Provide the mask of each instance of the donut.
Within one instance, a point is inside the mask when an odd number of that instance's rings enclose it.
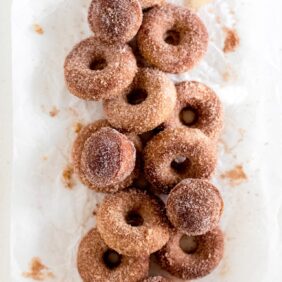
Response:
[[[131,84],[137,70],[136,60],[129,45],[121,46],[108,46],[97,41],[93,36],[76,45],[67,57],[64,66],[65,79],[67,87],[72,94],[84,100],[95,100],[108,99],[119,95]]]
[[[167,278],[160,276],[153,276],[155,277],[150,277],[142,281],[145,282],[168,282],[172,281],[167,279]]]
[[[162,202],[154,196],[150,195],[143,191],[131,188],[114,194],[108,194],[98,209],[96,221],[98,230],[106,244],[119,253],[128,256],[148,256],[160,249],[165,245],[169,238],[169,227],[167,219],[165,215],[164,206]]]
[[[189,236],[195,236],[204,234],[214,229],[218,224],[223,211],[223,200],[218,189],[206,180],[198,179],[185,179],[173,188],[168,197],[166,205],[166,210],[168,218],[173,225],[180,231]]]
[[[144,19],[137,36],[138,45],[141,53],[146,60],[152,65],[165,72],[174,73],[180,73],[191,69],[197,64],[207,51],[208,41],[208,34],[206,28],[198,16],[186,8],[169,4],[164,4],[166,5],[154,7],[144,15]]]
[[[150,8],[154,6],[163,4],[166,1],[164,0],[139,0],[141,4],[142,9],[146,9]]]
[[[133,136],[133,134],[127,135],[127,138],[123,135],[115,130],[110,128],[110,124],[105,120],[100,120],[88,125],[81,130],[74,143],[72,153],[72,157],[74,169],[80,178],[83,184],[92,189],[98,192],[112,193],[123,189],[129,186],[139,174],[139,169],[140,165],[138,159],[137,160],[135,166],[133,166],[135,158],[135,150],[131,144],[134,144],[138,155],[140,148],[140,144],[141,142],[137,136]],[[106,140],[100,140],[102,147],[108,151],[105,156],[100,156],[101,151],[91,150],[91,148],[100,137],[104,137],[109,132],[112,139],[117,142],[114,147],[108,150],[107,147]],[[101,129],[105,129],[100,136]],[[108,158],[106,163],[104,158]],[[115,154],[115,160],[113,157]]]
[[[182,180],[186,178],[199,178],[201,179],[210,178],[215,169],[217,160],[216,151],[216,147],[214,143],[198,129],[174,128],[169,128],[159,133],[151,140],[147,144],[144,151],[144,171],[146,178],[152,185],[154,189],[157,193],[168,193],[177,184]]]
[[[209,137],[217,140],[223,127],[223,112],[222,105],[219,99],[213,90],[208,87],[200,82],[192,81],[186,81],[176,85],[178,99],[177,104],[175,110],[172,115],[164,124],[165,127],[180,127],[197,128]]]
[[[128,282],[133,282],[142,280],[148,275],[149,267],[149,258],[140,256],[136,257],[127,257],[119,254],[107,246],[102,239],[96,228],[94,228],[83,238],[79,245],[77,259],[77,265],[79,273],[84,282],[106,282],[104,281],[113,282],[121,281]]]
[[[138,0],[92,0],[89,10],[88,16],[88,20],[90,28],[94,33],[99,40],[108,44],[123,44],[131,40],[137,33],[141,25],[143,16],[141,6]]]
[[[103,101],[103,106],[108,120],[113,127],[125,130],[125,131],[137,133],[139,134],[153,129],[169,118],[176,104],[176,90],[172,81],[164,74],[156,69],[144,68],[140,68],[132,83],[123,94],[115,98]]]
[[[168,272],[177,277],[184,280],[190,280],[199,278],[207,275],[213,271],[218,265],[223,257],[224,249],[224,236],[222,232],[219,228],[217,228],[203,235],[192,237],[188,237],[180,232],[174,231],[171,236],[169,241],[161,250],[156,253],[156,258],[159,265]]]

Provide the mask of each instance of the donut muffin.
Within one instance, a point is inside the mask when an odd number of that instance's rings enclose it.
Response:
[[[84,282],[106,282],[104,281],[113,282],[134,282],[142,280],[148,275],[149,267],[149,257],[127,257],[119,254],[111,249],[105,244],[97,230],[98,229],[92,229],[83,239],[80,243],[77,258],[77,265],[79,273]]]
[[[100,192],[112,193],[123,189],[129,186],[138,175],[140,164],[140,159],[135,162],[136,154],[136,148],[139,155],[141,143],[140,139],[135,135],[132,134],[125,136],[115,130],[110,128],[110,124],[105,120],[100,120],[88,125],[82,129],[74,142],[72,156],[74,168],[75,171],[79,176],[82,182],[91,189]],[[109,146],[108,140],[111,144],[110,148]],[[97,144],[99,149],[97,151]]]
[[[136,60],[129,45],[119,46],[108,46],[97,41],[93,36],[76,45],[67,57],[64,64],[65,80],[66,84],[70,92],[74,95],[85,100],[99,100],[112,98],[121,94],[132,82],[137,70]]]
[[[105,112],[110,123],[113,127],[125,130],[125,131],[137,133],[139,134],[153,129],[169,118],[176,104],[176,90],[172,81],[164,74],[158,70],[147,68],[140,68],[131,85],[123,93],[123,94],[115,98],[107,100],[103,103]]]
[[[212,231],[200,236],[197,236],[192,238],[188,238],[180,232],[174,231],[168,242],[161,250],[156,253],[156,257],[158,262],[162,268],[178,278],[185,280],[190,280],[200,278],[205,276],[212,272],[218,265],[223,257],[224,247],[224,237],[222,232],[218,227]],[[191,241],[188,245],[181,246],[183,239]]]
[[[141,6],[138,0],[92,0],[89,10],[88,17],[88,21],[91,29],[99,40],[104,42],[108,44],[123,44],[131,40],[137,33],[141,25],[143,16]]]
[[[222,105],[219,99],[213,90],[205,85],[199,82],[193,81],[186,81],[176,85],[177,93],[177,98],[178,96],[176,107],[172,115],[164,124],[165,127],[180,127],[197,128],[209,137],[215,140],[218,139],[223,127],[223,112]]]
[[[180,73],[191,69],[197,64],[207,51],[208,41],[208,34],[206,28],[198,16],[187,8],[182,7],[169,4],[164,4],[166,5],[154,7],[144,15],[144,19],[141,27],[138,33],[137,37],[139,49],[143,57],[152,65],[165,72],[174,73]]]
[[[169,238],[169,226],[165,214],[164,207],[161,201],[155,197],[150,195],[143,191],[137,190],[133,188],[129,190],[107,195],[97,211],[97,228],[107,245],[119,253],[128,256],[148,256],[160,249],[165,245]]]
[[[144,171],[146,178],[152,185],[154,189],[157,193],[168,193],[177,184],[182,180],[186,178],[199,178],[201,179],[210,178],[215,169],[217,160],[215,144],[198,129],[175,128],[173,129],[166,129],[155,136],[146,146],[144,152]]]
[[[218,224],[223,211],[223,207],[224,205],[219,190],[206,180],[196,179],[185,179],[173,188],[168,197],[166,205],[167,216],[172,224],[180,231],[190,236],[202,235],[214,229]]]

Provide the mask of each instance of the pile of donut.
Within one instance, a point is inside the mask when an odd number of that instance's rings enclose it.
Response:
[[[87,282],[100,281],[172,281],[168,278],[159,276],[148,278],[150,255],[165,270],[172,275],[187,280],[199,278],[209,274],[219,263],[223,255],[224,243],[223,232],[217,227],[223,211],[223,200],[217,188],[209,182],[217,163],[216,146],[223,124],[223,112],[221,103],[214,91],[200,82],[188,81],[174,84],[165,73],[179,73],[189,70],[195,66],[206,53],[208,42],[208,32],[199,17],[187,8],[172,5],[160,0],[93,0],[90,6],[88,20],[94,35],[76,45],[67,57],[64,65],[66,85],[71,93],[84,100],[103,100],[103,106],[107,119],[97,121],[84,127],[80,132],[73,146],[72,158],[75,171],[86,186],[98,192],[107,193],[97,212],[96,225],[81,241],[78,250],[77,262],[78,270],[83,280]]]

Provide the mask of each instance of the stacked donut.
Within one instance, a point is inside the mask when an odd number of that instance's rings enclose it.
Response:
[[[206,53],[208,42],[208,34],[202,21],[189,9],[165,3],[161,0],[93,0],[90,6],[88,20],[94,35],[76,45],[67,57],[65,63],[65,81],[70,92],[81,99],[98,101],[102,100],[107,119],[97,121],[88,125],[81,130],[73,146],[72,158],[75,171],[86,186],[94,191],[107,193],[97,212],[96,226],[83,238],[79,246],[77,260],[78,271],[84,281],[172,281],[164,277],[148,277],[149,267],[149,258],[152,253],[159,265],[171,274],[182,279],[195,279],[209,274],[219,263],[223,255],[224,242],[223,235],[218,226],[223,210],[223,201],[218,189],[209,182],[216,166],[216,144],[222,128],[223,120],[222,106],[216,94],[204,84],[193,81],[182,82],[175,85],[165,73],[180,73],[189,70],[195,66]],[[166,203],[159,198],[160,194],[169,195],[162,197]]]

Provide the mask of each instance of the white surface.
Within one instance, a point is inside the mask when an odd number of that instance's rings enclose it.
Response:
[[[201,281],[252,282],[279,282],[281,273],[278,262],[281,262],[281,185],[281,177],[279,161],[282,155],[282,143],[280,134],[282,121],[281,108],[281,45],[277,36],[281,3],[273,0],[266,8],[262,1],[228,1],[220,0],[200,12],[208,27],[212,40],[208,54],[200,66],[187,75],[180,75],[177,80],[194,78],[202,81],[216,89],[224,104],[226,112],[226,126],[223,138],[228,147],[234,147],[231,154],[224,150],[224,145],[220,146],[220,160],[215,181],[222,191],[225,201],[225,210],[222,226],[226,235],[226,250],[224,260],[216,271]],[[78,183],[72,191],[65,189],[61,179],[61,173],[69,161],[70,148],[74,139],[73,124],[78,121],[89,122],[102,115],[97,103],[85,103],[68,94],[64,85],[62,66],[65,56],[74,44],[89,34],[86,20],[87,2],[75,0],[44,0],[40,1],[16,0],[13,8],[14,22],[13,28],[15,135],[15,168],[13,198],[13,268],[12,273],[14,282],[27,281],[21,274],[28,269],[28,265],[32,257],[40,257],[55,275],[54,281],[80,281],[75,265],[76,248],[81,236],[87,232],[94,223],[94,219],[91,215],[99,196]],[[218,14],[227,27],[235,24],[241,38],[240,48],[235,54],[225,55],[221,52],[223,37],[222,26],[218,24],[214,13]],[[229,182],[221,179],[218,175],[242,163],[249,180],[233,188]],[[237,78],[227,82],[223,82],[222,75],[230,65]],[[44,34],[40,35],[34,32],[34,24],[40,24],[44,30]],[[60,111],[56,117],[50,117],[49,112],[55,105]],[[246,131],[241,141],[242,129]],[[70,107],[78,113],[70,112]],[[278,165],[273,166],[275,159]],[[213,13],[208,9],[214,9]]]
[[[10,256],[9,234],[10,224],[10,198],[11,178],[12,134],[12,104],[11,81],[11,68],[10,64],[11,60],[10,55],[11,55],[10,42],[10,0],[1,0],[0,3],[0,76],[0,282],[9,282],[10,280],[9,276]]]

